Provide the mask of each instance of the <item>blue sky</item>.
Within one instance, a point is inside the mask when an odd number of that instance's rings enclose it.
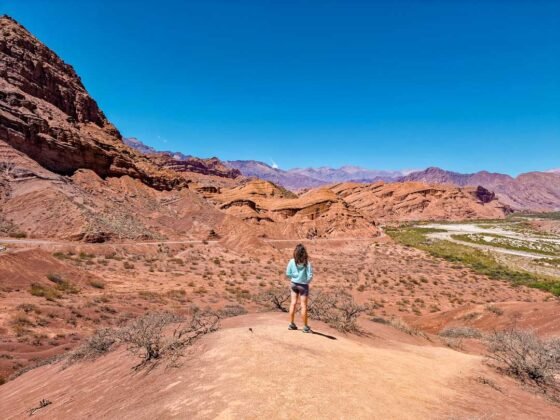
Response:
[[[277,163],[282,167],[358,165],[378,169],[424,168],[431,165],[464,172],[484,169],[512,174],[560,167],[560,1],[473,0],[359,1],[268,1],[264,0],[144,1],[5,0],[0,3],[0,12],[14,17],[76,69],[90,93],[125,136],[133,136],[156,148],[174,150],[203,157],[217,156],[223,159],[253,159]]]

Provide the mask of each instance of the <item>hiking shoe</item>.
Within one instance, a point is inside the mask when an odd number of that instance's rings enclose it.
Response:
[[[306,325],[302,330],[303,333],[311,333],[312,331],[309,326]]]
[[[288,330],[296,330],[298,329],[295,323],[290,323],[288,327]]]

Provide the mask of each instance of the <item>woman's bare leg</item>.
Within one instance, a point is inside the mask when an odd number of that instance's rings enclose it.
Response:
[[[308,313],[307,308],[308,300],[308,296],[301,296],[301,305],[302,315],[304,326],[307,326],[308,324]]]
[[[290,322],[294,324],[296,305],[297,307],[298,299],[299,295],[296,293],[292,291],[291,292],[291,302],[289,312],[290,318]]]

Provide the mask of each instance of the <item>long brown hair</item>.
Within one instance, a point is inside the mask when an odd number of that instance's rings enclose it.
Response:
[[[296,263],[296,264],[303,265],[307,265],[308,263],[308,254],[303,244],[298,244],[295,249],[294,252],[294,259]]]

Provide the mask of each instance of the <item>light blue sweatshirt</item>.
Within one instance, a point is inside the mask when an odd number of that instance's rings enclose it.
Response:
[[[286,270],[286,275],[293,283],[304,284],[309,284],[313,277],[313,270],[311,265],[312,264],[308,262],[307,266],[301,265],[296,264],[294,259],[291,259],[288,264]]]

